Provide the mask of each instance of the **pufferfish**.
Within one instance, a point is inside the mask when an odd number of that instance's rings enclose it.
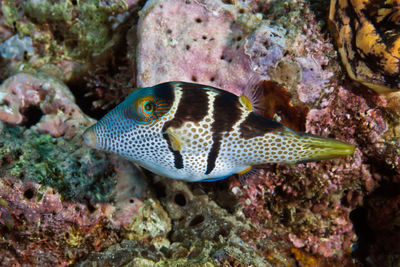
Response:
[[[137,163],[156,174],[186,181],[214,181],[226,178],[234,174],[244,174],[254,166],[270,163],[298,163],[326,159],[353,154],[355,146],[335,140],[304,133],[298,133],[279,123],[268,119],[254,112],[252,103],[244,94],[239,97],[229,92],[206,85],[182,82],[169,82],[135,90],[121,103],[107,114],[99,121],[84,132],[84,142],[89,146],[118,154]]]

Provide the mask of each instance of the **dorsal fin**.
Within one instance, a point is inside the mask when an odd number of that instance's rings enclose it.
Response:
[[[258,74],[253,74],[250,78],[244,89],[242,94],[239,98],[240,103],[246,108],[251,107],[251,111],[253,111],[261,115],[263,112],[264,107],[262,106],[263,100],[262,101],[263,95],[263,89],[262,84],[263,80],[261,76]]]

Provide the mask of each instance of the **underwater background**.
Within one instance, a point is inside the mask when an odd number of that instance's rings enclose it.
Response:
[[[400,2],[396,1],[274,0],[0,0],[0,266],[337,266],[395,266],[400,264],[400,75],[398,58],[400,53]],[[222,181],[206,183],[187,183],[155,175],[120,157],[87,147],[82,142],[82,133],[121,101],[135,88],[176,80],[210,85],[240,95],[256,75],[263,78],[263,115],[293,129],[345,141],[357,146],[353,156],[318,162],[291,165],[275,164],[264,166],[245,176],[233,176]]]

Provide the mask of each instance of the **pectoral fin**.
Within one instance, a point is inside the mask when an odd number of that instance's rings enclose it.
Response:
[[[182,147],[182,142],[179,136],[176,132],[173,127],[169,127],[166,131],[166,133],[168,137],[171,147],[174,151],[180,151]]]

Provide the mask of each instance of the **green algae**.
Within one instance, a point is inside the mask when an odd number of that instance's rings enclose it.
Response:
[[[59,68],[60,72],[59,79],[68,80],[73,75],[73,71],[77,72],[81,71],[80,66],[88,61],[102,54],[111,46],[116,42],[116,34],[115,26],[112,22],[112,18],[117,15],[128,11],[128,7],[124,0],[104,1],[97,0],[77,1],[55,1],[51,0],[31,1],[24,1],[2,1],[0,16],[4,16],[5,24],[13,30],[14,34],[18,34],[19,37],[28,36],[33,40],[33,45],[35,48],[35,53],[32,57],[27,56],[23,59],[18,61],[16,65],[12,67],[15,72],[22,69],[26,71],[37,69],[48,64],[52,65],[50,69]],[[78,69],[70,69],[65,67],[66,61],[73,68]]]
[[[6,0],[2,2],[1,9],[5,21],[5,25],[6,25],[9,27],[13,27],[13,25],[18,19],[18,12],[17,7],[14,0]]]
[[[163,247],[160,251],[168,251],[162,254],[150,244],[152,243],[135,240],[123,240],[120,244],[116,244],[101,252],[92,252],[87,259],[75,265],[80,266],[93,266],[94,264],[100,266],[109,266],[110,262],[117,266],[155,266],[159,267],[170,266],[272,266],[252,248],[244,245],[239,238],[233,236],[227,239],[222,239],[215,241],[208,241],[210,240],[192,242],[189,246],[182,243],[174,243],[168,248]]]
[[[65,58],[84,59],[102,52],[112,38],[112,29],[109,17],[127,10],[127,7],[124,1],[113,1],[108,5],[103,4],[98,0],[90,0],[88,1],[78,1],[74,4],[70,1],[53,1],[27,2],[23,7],[24,15],[29,19],[20,28],[19,34],[25,34],[23,28],[26,27],[32,28],[32,24],[36,26],[36,30],[43,30],[52,36],[53,42],[50,46],[50,51],[55,57],[60,52],[65,53]]]
[[[171,228],[171,224],[170,219],[167,214],[158,201],[154,201],[154,200],[150,198],[144,202],[144,205],[139,210],[136,216],[132,220],[131,222],[125,229],[129,230],[129,233],[125,236],[129,239],[142,239],[147,237],[152,238],[161,237],[167,235]]]
[[[31,180],[45,186],[49,186],[60,192],[62,196],[69,199],[82,200],[89,197],[90,200],[97,201],[109,201],[112,197],[112,189],[115,183],[111,176],[113,176],[107,158],[104,154],[88,149],[82,147],[78,144],[69,142],[62,138],[55,138],[47,134],[40,133],[30,129],[26,130],[22,127],[3,127],[0,137],[0,162],[2,169],[1,176],[10,175],[18,177],[23,180]]]

